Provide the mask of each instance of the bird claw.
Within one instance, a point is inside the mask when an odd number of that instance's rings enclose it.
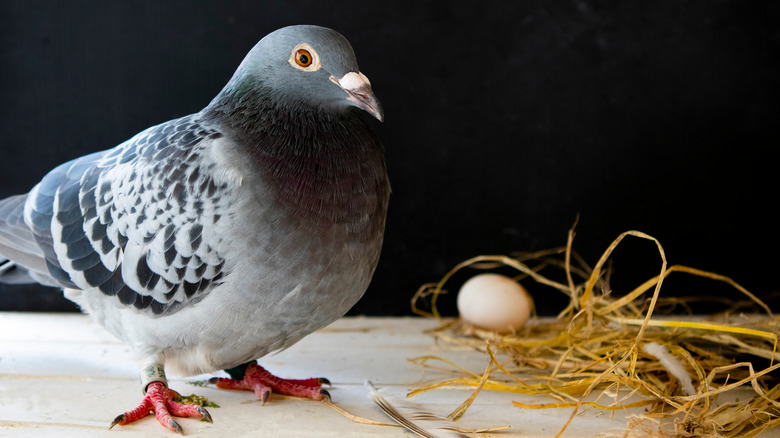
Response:
[[[211,423],[213,423],[213,420],[209,412],[204,408],[202,406],[198,406],[198,413],[201,415],[202,419],[201,421]]]
[[[170,421],[169,419],[169,427],[167,428],[171,429],[177,433],[181,435],[184,435],[183,430],[179,424],[175,421],[171,419]]]
[[[271,389],[266,387],[261,391],[260,401],[261,399],[261,405],[265,405],[271,394]]]
[[[327,402],[331,402],[332,399],[330,393],[326,390],[321,388],[319,392],[322,397],[323,397],[323,401]]]
[[[115,426],[120,423],[125,422],[126,418],[125,414],[120,414],[113,420],[111,424],[108,428],[108,430],[110,430]]]

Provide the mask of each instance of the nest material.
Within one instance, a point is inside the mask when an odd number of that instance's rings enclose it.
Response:
[[[452,344],[473,346],[485,352],[491,361],[484,373],[478,374],[436,356],[409,359],[423,366],[446,370],[458,376],[412,390],[408,396],[446,386],[465,385],[477,388],[449,417],[456,419],[464,414],[482,389],[552,397],[556,402],[532,404],[513,402],[520,409],[574,408],[560,436],[584,407],[613,411],[626,409],[630,420],[626,436],[644,433],[653,435],[711,437],[750,437],[772,428],[780,422],[780,359],[777,347],[780,321],[762,301],[728,277],[680,265],[668,266],[663,248],[657,239],[637,231],[623,232],[608,248],[592,269],[572,251],[574,232],[572,228],[566,247],[525,256],[479,256],[458,264],[437,283],[423,285],[411,301],[415,313],[441,320],[443,325],[429,332],[438,339]],[[459,320],[449,321],[440,317],[436,303],[453,274],[465,268],[491,269],[511,266],[525,277],[558,290],[569,297],[568,305],[555,320],[537,320],[515,333],[503,335],[473,327]],[[674,271],[728,283],[739,297],[747,300],[761,313],[746,317],[726,313],[684,321],[654,317],[664,279]],[[623,296],[617,298],[610,290],[607,263],[615,248],[628,236],[654,241],[662,261],[659,274]],[[755,394],[748,399],[718,403],[718,399],[731,391],[750,387]],[[552,280],[540,273],[552,266],[561,268],[565,274],[565,283]],[[423,301],[430,306],[430,312],[420,309]]]

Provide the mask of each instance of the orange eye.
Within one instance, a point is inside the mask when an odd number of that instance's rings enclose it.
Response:
[[[308,43],[300,43],[293,48],[288,59],[289,64],[293,67],[297,69],[309,72],[317,71],[322,67],[317,52]]]
[[[305,49],[298,49],[295,54],[295,60],[298,65],[305,68],[311,65],[313,61],[313,57],[309,51]]]

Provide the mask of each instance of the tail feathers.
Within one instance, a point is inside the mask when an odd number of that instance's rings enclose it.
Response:
[[[33,283],[39,282],[48,285],[57,284],[47,275],[48,270],[43,253],[36,243],[35,238],[30,229],[24,222],[24,206],[27,194],[14,196],[0,200],[0,283],[14,284]]]
[[[49,274],[27,269],[14,262],[3,259],[0,259],[0,283],[5,284],[27,284],[38,283],[45,286],[61,288],[62,284],[52,278]]]
[[[18,284],[35,283],[36,281],[31,277],[26,269],[19,267],[16,263],[9,260],[0,259],[0,283],[11,284]]]

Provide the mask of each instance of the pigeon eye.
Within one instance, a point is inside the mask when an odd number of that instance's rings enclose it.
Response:
[[[315,71],[321,68],[319,57],[316,51],[309,45],[305,43],[301,43],[296,46],[293,49],[289,59],[290,65],[298,69],[306,71]]]
[[[302,67],[308,67],[312,62],[312,58],[310,52],[304,49],[300,49],[296,51],[296,57],[295,59],[297,64]]]

